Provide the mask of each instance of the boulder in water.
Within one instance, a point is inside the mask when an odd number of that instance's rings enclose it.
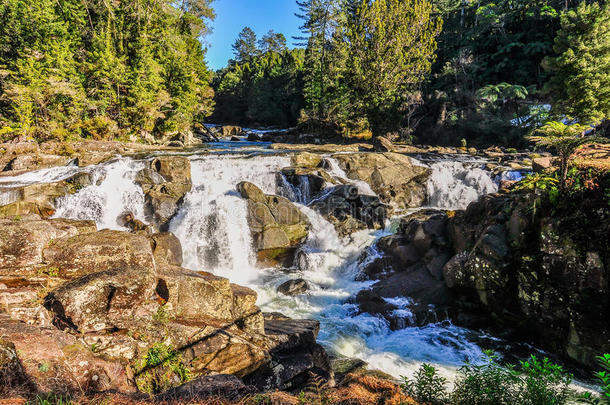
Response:
[[[318,199],[310,206],[334,224],[339,234],[343,236],[351,234],[356,230],[369,228],[376,229],[383,227],[387,216],[388,207],[380,201],[378,197],[365,195],[361,194],[356,186],[350,185],[340,185],[332,188],[322,197]]]
[[[243,198],[247,199],[248,207],[248,223],[252,233],[254,246],[260,263],[267,265],[280,265],[291,266],[298,246],[305,240],[308,234],[310,225],[306,216],[291,202],[286,198],[274,195],[266,195],[254,184],[247,182],[242,182],[237,185],[237,189]]]
[[[379,195],[381,201],[395,209],[401,209],[422,206],[426,200],[425,183],[431,172],[429,168],[414,165],[409,157],[395,153],[354,153],[352,154],[337,154],[333,155],[350,179],[363,181],[369,184],[372,190]]]
[[[187,158],[176,156],[162,156],[152,160],[149,168],[142,169],[136,176],[135,181],[141,186],[145,196],[145,210],[148,222],[155,224],[157,228],[163,231],[167,229],[169,223],[178,210],[179,206],[187,192],[191,190],[192,186],[191,177],[191,167],[190,162]]]
[[[167,264],[177,266],[181,266],[183,261],[183,254],[180,240],[173,234],[169,232],[165,232],[163,233],[158,233],[150,235],[148,238],[150,242],[154,257],[157,264]]]
[[[150,226],[145,224],[141,221],[136,219],[132,212],[124,212],[117,217],[117,224],[122,227],[126,228],[135,233],[152,233],[152,230]]]
[[[290,280],[281,284],[276,290],[280,293],[289,296],[300,295],[306,292],[309,288],[307,281],[303,279],[297,279],[295,280]]]

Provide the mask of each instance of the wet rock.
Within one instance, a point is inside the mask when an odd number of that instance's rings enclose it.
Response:
[[[256,386],[260,389],[265,390],[279,389],[284,390],[297,390],[312,382],[312,378],[318,378],[329,386],[334,386],[334,376],[331,369],[330,358],[322,347],[315,343],[319,328],[319,322],[310,320],[293,320],[275,312],[274,314],[265,314],[265,333],[268,339],[268,345],[271,355],[271,362],[245,378],[246,382]]]
[[[219,132],[221,137],[226,138],[232,136],[236,136],[241,134],[243,131],[242,127],[236,126],[226,125],[221,127],[220,126]]]
[[[282,264],[290,266],[294,259],[294,255],[298,247],[307,237],[310,225],[307,218],[294,204],[284,197],[272,195],[266,195],[254,184],[247,182],[237,184],[237,189],[243,198],[248,200],[248,223],[252,233],[254,246],[257,252],[259,263],[267,265],[278,265]]]
[[[259,135],[255,133],[249,133],[247,137],[247,141],[252,142],[260,142],[262,141],[262,137]]]
[[[118,225],[126,228],[135,233],[143,233],[145,234],[152,233],[153,230],[151,226],[145,224],[141,221],[136,219],[133,213],[129,212],[125,212],[120,214],[116,221]]]
[[[162,156],[152,160],[148,169],[144,169],[136,175],[136,182],[141,185],[145,195],[145,211],[148,222],[154,223],[161,231],[167,230],[168,224],[176,213],[186,193],[192,189],[190,161],[186,158],[177,156]]]
[[[289,167],[281,169],[281,174],[284,178],[299,195],[294,197],[300,198],[302,202],[306,203],[314,197],[322,192],[326,185],[338,184],[338,182],[329,175],[324,169],[300,167]]]
[[[177,266],[182,266],[183,258],[182,246],[179,239],[172,233],[167,232],[149,235],[149,239],[155,260],[156,264],[167,264]]]
[[[374,229],[383,227],[388,213],[388,209],[386,205],[382,203],[378,197],[360,194],[358,188],[352,185],[340,185],[332,188],[321,197],[314,202],[311,207],[320,213],[332,223],[334,224],[339,234],[344,236],[349,234],[356,230],[369,228]]]
[[[277,289],[278,292],[288,296],[299,295],[304,294],[309,288],[307,281],[303,279],[298,279],[294,280],[290,280],[286,282],[281,284]]]
[[[337,154],[333,155],[350,179],[366,181],[374,192],[379,195],[381,201],[395,209],[401,209],[422,206],[426,199],[425,188],[425,183],[431,172],[429,168],[422,167],[413,165],[409,157],[395,153],[355,153],[351,154]]]

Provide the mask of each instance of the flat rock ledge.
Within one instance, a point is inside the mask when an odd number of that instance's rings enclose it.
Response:
[[[45,218],[31,214],[21,217],[0,217],[0,380],[8,382],[0,388],[0,397],[16,392],[35,394],[92,394],[109,391],[129,395],[140,392],[178,397],[196,393],[239,395],[262,389],[298,388],[309,383],[312,374],[332,384],[333,376],[326,353],[316,342],[318,327],[317,321],[294,320],[278,315],[264,315],[256,305],[257,295],[253,290],[230,283],[227,279],[201,271],[182,269],[182,257],[178,239],[170,233],[153,234],[98,230],[93,222]],[[166,353],[169,363],[150,362],[154,353]],[[168,376],[167,380],[158,380],[160,375]]]

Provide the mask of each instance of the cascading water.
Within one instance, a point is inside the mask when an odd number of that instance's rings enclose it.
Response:
[[[227,277],[233,282],[251,287],[259,293],[258,303],[263,311],[279,311],[296,318],[315,318],[321,322],[319,341],[336,354],[361,358],[372,366],[396,376],[412,374],[422,361],[435,364],[448,374],[465,361],[474,361],[482,355],[479,347],[469,339],[472,332],[447,324],[436,324],[391,331],[386,320],[367,314],[359,314],[357,305],[350,302],[349,298],[372,282],[356,281],[361,266],[361,252],[371,248],[376,239],[389,233],[390,228],[384,231],[360,231],[348,239],[340,239],[332,225],[309,207],[298,205],[312,223],[307,241],[297,254],[295,266],[289,273],[275,269],[257,269],[247,219],[247,205],[235,189],[240,181],[249,181],[257,185],[266,193],[287,193],[288,184],[278,184],[278,172],[291,164],[288,156],[228,154],[190,155],[193,186],[170,225],[170,229],[180,240],[183,247],[184,267],[211,272]],[[122,158],[112,162],[87,169],[93,176],[93,184],[57,201],[56,217],[95,220],[99,228],[121,229],[115,218],[124,211],[132,211],[137,219],[143,220],[144,194],[134,182],[136,174],[147,162]],[[429,186],[431,204],[439,207],[462,208],[483,193],[496,191],[497,187],[487,172],[458,163],[441,161],[431,164],[433,172]],[[310,288],[305,295],[290,297],[276,293],[277,285],[294,278],[306,278]],[[350,180],[334,159],[326,158],[329,173],[347,183],[355,184],[363,194],[374,194],[367,183]],[[61,179],[75,173],[76,168],[56,168],[43,173],[44,179]],[[5,179],[7,183],[34,181],[35,175]],[[305,203],[315,196],[299,195],[293,190],[292,200]],[[369,254],[367,261],[376,256]]]
[[[444,160],[431,163],[429,167],[433,170],[427,184],[428,205],[432,207],[444,209],[465,209],[471,202],[476,201],[481,195],[498,192],[498,186],[493,180],[491,172],[485,170],[481,168],[481,164],[474,162],[464,162],[449,160]]]
[[[275,193],[277,185],[277,173],[282,167],[289,166],[291,160],[287,157],[273,156],[266,157],[262,156],[249,157],[229,155],[209,155],[191,158],[191,165],[193,188],[186,196],[182,207],[170,225],[170,230],[182,241],[184,256],[184,266],[191,269],[207,271],[230,278],[233,282],[247,284],[256,275],[255,260],[251,245],[251,237],[247,222],[247,206],[236,190],[236,185],[242,181],[249,181],[256,184],[266,193]]]
[[[92,179],[92,185],[85,187],[75,194],[62,197],[57,200],[55,217],[85,220],[94,220],[99,228],[115,229],[119,230],[124,229],[116,222],[119,215],[127,211],[132,212],[137,219],[144,221],[144,195],[140,187],[134,181],[136,173],[145,166],[145,162],[132,160],[127,158],[121,158],[115,161],[96,167],[91,171]]]

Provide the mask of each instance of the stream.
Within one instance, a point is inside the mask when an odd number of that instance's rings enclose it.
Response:
[[[368,363],[370,368],[381,370],[396,377],[403,375],[411,376],[423,362],[437,366],[449,379],[464,362],[475,362],[481,359],[484,342],[493,342],[494,338],[483,333],[458,327],[446,322],[392,331],[386,320],[367,314],[359,314],[357,306],[348,299],[371,285],[370,281],[355,281],[360,271],[362,253],[368,251],[368,261],[375,257],[374,244],[377,239],[394,232],[398,218],[389,219],[384,230],[358,232],[348,239],[340,239],[332,225],[320,215],[305,205],[315,196],[308,195],[307,184],[292,189],[277,173],[284,167],[290,166],[290,157],[284,153],[267,150],[264,143],[235,142],[217,144],[213,150],[184,152],[191,162],[193,186],[170,225],[170,229],[182,242],[185,268],[205,271],[229,278],[232,282],[250,287],[258,292],[258,304],[264,312],[281,312],[289,317],[318,319],[321,324],[319,342],[335,355],[360,358]],[[59,181],[79,172],[87,171],[93,175],[93,184],[57,200],[55,217],[96,221],[99,230],[105,228],[124,230],[115,221],[121,212],[132,211],[137,219],[144,221],[144,193],[134,182],[135,174],[147,165],[150,157],[139,159],[123,157],[98,165],[83,168],[68,166],[30,172],[17,176],[0,178],[0,188],[43,182]],[[240,181],[251,181],[268,194],[280,194],[290,197],[310,220],[312,227],[307,240],[298,253],[292,269],[262,269],[257,267],[247,220],[247,205],[235,189]],[[497,191],[499,178],[483,168],[485,162],[447,157],[427,161],[420,159],[414,163],[431,166],[432,174],[427,185],[429,207],[445,209],[462,209],[482,195]],[[310,288],[306,294],[293,297],[285,296],[276,292],[277,285],[295,278],[307,279]],[[328,172],[357,186],[363,194],[372,194],[367,183],[349,180],[336,161],[327,155]],[[408,297],[396,297],[392,303],[399,305],[402,316],[409,317]],[[3,193],[0,198],[9,201],[8,193]]]

